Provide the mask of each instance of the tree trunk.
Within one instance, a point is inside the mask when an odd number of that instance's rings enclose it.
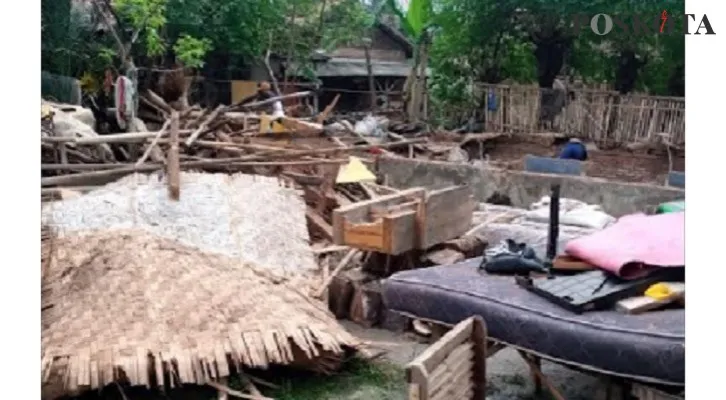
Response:
[[[421,115],[425,101],[425,97],[427,94],[427,77],[426,72],[428,64],[428,55],[429,47],[428,38],[426,38],[422,44],[422,58],[419,66],[419,70],[417,82],[417,90],[418,92],[416,97],[418,102],[416,109],[417,122],[422,117],[425,119],[428,115]]]
[[[405,89],[405,95],[408,99],[407,110],[408,118],[410,122],[418,122],[420,119],[421,109],[424,91],[423,90],[426,84],[426,73],[428,54],[428,38],[425,33],[419,42],[416,50],[417,54],[414,65],[411,70]]]

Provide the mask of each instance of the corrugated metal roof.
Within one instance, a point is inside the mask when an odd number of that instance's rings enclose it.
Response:
[[[368,73],[365,59],[345,58],[332,58],[327,61],[316,64],[316,75],[319,77],[337,77],[341,76],[362,77],[367,77]],[[372,71],[374,76],[408,77],[411,67],[411,63],[407,62],[381,61],[372,61]],[[427,69],[427,77],[431,74],[430,69]]]

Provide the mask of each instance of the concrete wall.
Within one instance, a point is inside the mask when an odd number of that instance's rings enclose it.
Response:
[[[470,165],[388,158],[382,158],[379,162],[379,171],[385,175],[389,186],[404,188],[422,186],[433,188],[440,188],[452,185],[470,184],[476,199],[483,202],[496,192],[509,196],[514,206],[527,207],[532,203],[549,194],[551,185],[555,183],[561,183],[561,196],[580,200],[590,204],[600,204],[605,211],[615,216],[620,216],[635,212],[646,210],[663,202],[685,198],[685,190],[661,186],[615,182],[597,178],[562,176],[496,169],[486,169]]]

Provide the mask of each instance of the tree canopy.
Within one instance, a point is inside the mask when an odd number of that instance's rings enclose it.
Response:
[[[97,3],[107,4],[130,53],[149,66],[165,64],[171,59],[191,67],[200,67],[214,54],[234,55],[230,62],[245,64],[262,59],[268,51],[294,59],[302,66],[312,50],[358,43],[369,31],[375,19],[382,12],[398,16],[399,28],[416,43],[426,36],[429,42],[428,65],[433,69],[432,90],[435,95],[453,101],[471,101],[469,88],[476,82],[497,83],[507,81],[550,86],[557,75],[566,74],[588,82],[601,82],[622,93],[641,91],[662,95],[683,95],[684,36],[678,26],[674,34],[628,34],[616,29],[601,37],[588,28],[573,30],[574,15],[594,16],[599,13],[628,17],[638,15],[657,24],[663,9],[675,18],[684,14],[684,1],[655,2],[642,0],[392,0],[93,0]],[[97,72],[109,64],[118,63],[118,44],[107,34],[101,34],[95,27],[104,22],[92,9],[73,13],[68,1],[42,0],[42,46],[43,68],[51,72],[75,76],[91,71]]]

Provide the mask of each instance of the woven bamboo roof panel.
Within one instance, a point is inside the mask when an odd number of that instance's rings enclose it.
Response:
[[[357,341],[341,327],[323,304],[305,295],[290,285],[272,279],[266,270],[224,256],[214,255],[138,230],[117,230],[66,236],[54,240],[53,253],[44,281],[42,321],[42,364],[44,385],[60,385],[67,394],[83,389],[102,387],[123,376],[133,385],[154,385],[164,381],[165,371],[171,371],[178,383],[204,383],[208,380],[228,376],[231,368],[266,367],[270,364],[284,365],[331,354],[342,354],[345,348],[357,347]]]
[[[280,276],[308,275],[319,268],[312,252],[305,215],[306,205],[298,192],[290,188],[282,187],[277,178],[242,174],[233,175],[186,172],[181,174],[181,197],[179,201],[169,200],[166,177],[154,174],[138,174],[128,176],[77,198],[53,202],[43,207],[43,222],[54,228],[60,237],[73,232],[100,229],[139,228],[205,251],[229,256],[266,268]]]

